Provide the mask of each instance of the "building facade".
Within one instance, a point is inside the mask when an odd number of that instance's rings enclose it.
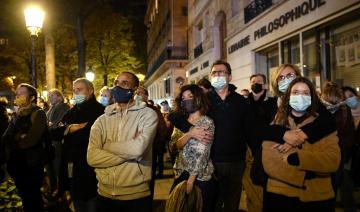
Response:
[[[249,87],[249,77],[255,73],[262,73],[270,78],[272,73],[280,64],[287,63],[297,64],[301,68],[303,75],[312,80],[317,89],[320,89],[324,80],[332,80],[341,85],[346,85],[354,87],[359,90],[360,80],[360,0],[345,0],[341,1],[325,0],[198,0],[189,0],[189,62],[186,66],[186,73],[189,82],[194,83],[203,77],[207,77],[210,71],[211,64],[218,59],[223,59],[229,62],[232,67],[233,83],[240,89]]]
[[[145,24],[147,27],[147,41],[148,66],[145,85],[149,92],[149,99],[155,100],[155,103],[159,103],[164,100],[166,100],[170,103],[175,96],[177,91],[180,86],[186,83],[185,69],[184,67],[187,63],[188,59],[187,52],[187,19],[188,12],[187,7],[187,0],[149,0],[145,20]]]

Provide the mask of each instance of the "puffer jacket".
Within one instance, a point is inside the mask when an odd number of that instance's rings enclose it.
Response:
[[[107,198],[123,200],[131,200],[145,197],[150,195],[150,189],[149,184],[151,177],[152,151],[152,143],[156,134],[158,119],[156,112],[147,106],[144,102],[133,106],[123,111],[114,104],[107,107],[104,114],[97,119],[91,129],[90,137],[87,156],[88,165],[95,167],[96,176],[98,180],[98,193]]]
[[[328,200],[335,196],[331,182],[331,173],[336,172],[339,166],[341,155],[336,130],[313,144],[306,142],[302,144],[302,148],[293,149],[286,153],[281,153],[271,147],[277,143],[269,141],[263,141],[262,159],[264,170],[269,176],[266,188],[267,192],[274,193],[290,197],[297,197],[303,202]],[[296,125],[293,119],[289,116],[289,129],[296,129],[314,121],[316,117],[310,117],[306,119],[301,123]],[[288,165],[287,156],[295,152],[298,154],[299,166]],[[312,177],[306,177],[307,172],[316,175]]]

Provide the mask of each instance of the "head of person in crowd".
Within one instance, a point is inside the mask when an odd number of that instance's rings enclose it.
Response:
[[[359,107],[360,106],[359,102],[360,103],[359,97],[356,90],[353,88],[348,86],[344,86],[342,89],[346,100],[345,100],[347,105],[352,109],[355,109]]]
[[[135,92],[139,86],[139,80],[137,76],[131,72],[125,71],[120,73],[117,77],[115,82],[115,86],[111,89],[111,94],[115,103],[119,105],[127,105],[133,102],[134,101],[133,97],[134,97]]]
[[[228,87],[229,82],[232,80],[231,69],[231,68],[230,64],[226,62],[221,60],[217,60],[212,64],[211,71],[209,76],[212,87],[216,90],[222,90]]]
[[[99,103],[101,104],[105,107],[111,104],[112,104],[112,102],[111,91],[109,87],[105,86],[100,90]]]
[[[47,102],[41,97],[39,97],[37,103],[38,106],[42,109],[46,111],[48,110],[49,106]]]
[[[5,109],[7,107],[8,103],[8,101],[6,97],[2,96],[0,98],[0,106],[4,107]]]
[[[165,100],[160,103],[161,108],[161,112],[164,113],[169,113],[170,112],[170,108],[169,104],[167,100]]]
[[[211,83],[208,79],[204,78],[203,78],[197,82],[197,85],[202,89],[204,93],[207,93],[213,89]]]
[[[185,85],[180,88],[180,93],[176,96],[175,101],[175,111],[178,112],[182,112],[186,114],[191,114],[196,112],[199,111],[200,115],[205,115],[209,109],[209,101],[206,95],[200,87],[194,84],[188,84],[190,85]]]
[[[36,88],[30,85],[25,83],[22,83],[18,85],[18,86],[15,93],[16,94],[14,103],[19,109],[24,108],[25,108],[36,105],[37,103],[37,92]]]
[[[266,76],[263,74],[255,74],[251,76],[250,77],[250,82],[251,90],[254,95],[257,95],[261,96],[264,92],[266,92],[267,87],[266,84]]]
[[[148,105],[148,98],[149,94],[147,88],[146,90],[143,86],[139,86],[136,91],[134,98],[135,101],[140,102],[146,102]]]
[[[289,86],[290,83],[297,77],[301,76],[301,72],[298,66],[291,64],[283,64],[272,74],[272,78],[271,83],[272,90],[275,96],[279,97],[283,95]]]
[[[344,100],[344,96],[342,91],[341,89],[336,83],[332,82],[326,82],[322,90],[320,98],[321,101],[328,110],[333,114],[343,105],[345,104]]]
[[[60,90],[56,89],[51,89],[49,92],[48,97],[50,105],[53,106],[64,102],[64,98],[63,95]]]
[[[148,105],[155,106],[154,101],[152,100],[148,100],[147,103]]]
[[[241,94],[244,98],[248,98],[249,94],[250,93],[248,89],[242,89],[240,92],[240,96]]]
[[[73,95],[72,104],[74,105],[78,105],[82,103],[91,99],[95,99],[94,91],[94,87],[92,83],[93,82],[91,82],[85,78],[77,78],[73,83]]]
[[[275,123],[280,125],[287,126],[288,124],[288,116],[291,115],[295,117],[316,116],[317,108],[319,104],[319,99],[317,95],[314,87],[310,80],[304,77],[296,77],[290,84],[288,88],[283,95],[283,100],[280,105],[277,113],[275,117]]]

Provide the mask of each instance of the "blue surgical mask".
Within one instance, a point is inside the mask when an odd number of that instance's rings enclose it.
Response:
[[[346,103],[350,108],[355,109],[357,106],[359,101],[358,100],[357,96],[354,96],[350,97],[346,99]]]
[[[292,108],[297,112],[305,112],[307,108],[311,105],[311,96],[305,95],[291,95],[290,98],[289,103]]]
[[[100,96],[99,101],[99,103],[103,105],[105,107],[109,105],[109,97],[104,96]]]
[[[281,93],[285,93],[285,92],[289,86],[290,84],[294,79],[292,78],[288,79],[288,78],[283,79],[285,80],[279,81],[278,85],[278,89]]]
[[[115,102],[120,103],[126,103],[130,101],[133,96],[134,93],[132,89],[125,89],[118,86],[115,86],[115,87],[111,89],[111,94],[113,97]]]
[[[217,76],[215,77],[211,77],[211,85],[217,90],[218,90],[222,89],[226,87],[228,83],[225,76]]]
[[[82,103],[86,100],[86,96],[84,95],[74,95],[73,99],[72,100],[73,103],[77,105],[77,104],[81,104]]]

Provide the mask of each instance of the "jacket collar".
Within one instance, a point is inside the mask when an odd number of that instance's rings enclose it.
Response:
[[[105,114],[110,115],[111,115],[121,112],[121,110],[118,106],[117,108],[117,103],[115,103],[110,105],[105,108]],[[126,112],[131,111],[136,111],[147,107],[146,103],[144,102],[139,102],[141,103],[136,103],[128,108],[127,110],[126,108]]]

